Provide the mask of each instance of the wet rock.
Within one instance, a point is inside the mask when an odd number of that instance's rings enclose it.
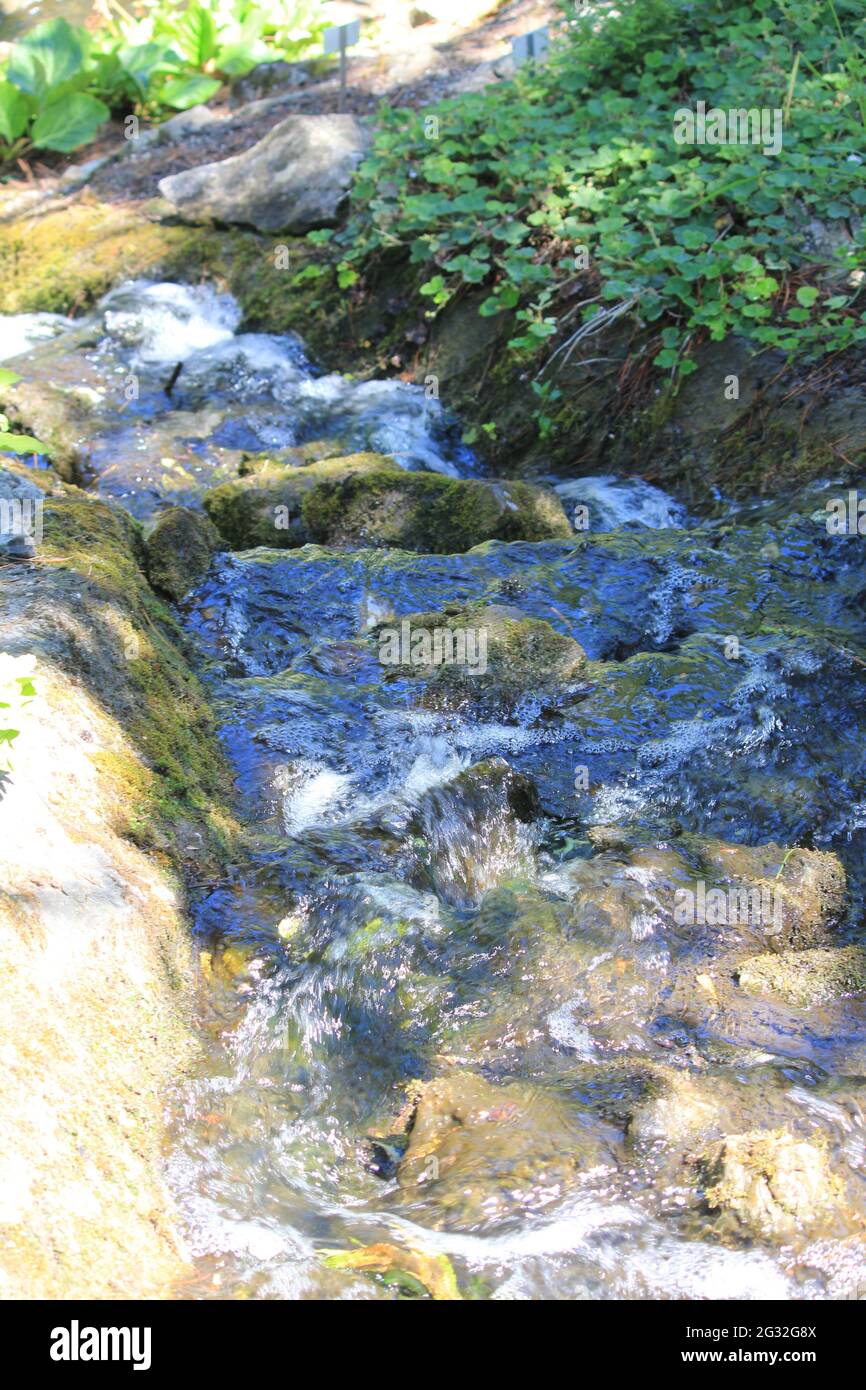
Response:
[[[482,709],[504,713],[527,699],[553,700],[572,692],[586,662],[585,650],[574,639],[558,632],[550,623],[510,606],[480,603],[453,606],[440,613],[415,613],[400,621],[400,628],[377,629],[381,660],[394,666],[396,674],[427,679],[424,702],[432,706],[468,701]],[[439,632],[443,648],[450,633],[456,655],[455,660],[437,660],[435,638]],[[390,655],[385,639],[395,633],[399,639],[404,627],[408,638]],[[460,641],[467,656],[461,658]]]
[[[705,1151],[697,1161],[705,1177],[705,1201],[709,1208],[735,1220],[738,1225],[753,1234],[767,1237],[788,1238],[819,1223],[840,1205],[843,1185],[830,1169],[824,1142],[797,1139],[785,1130],[765,1131],[758,1130],[725,1138]]]
[[[280,123],[252,148],[223,161],[200,166],[162,179],[158,187],[186,221],[251,225],[261,232],[303,233],[314,228],[332,225],[347,194],[353,171],[362,158],[368,140],[363,127],[353,115],[293,115]]]
[[[183,507],[169,507],[158,512],[145,530],[147,574],[153,587],[177,602],[207,573],[213,553],[220,548],[220,537],[215,527],[207,517]]]
[[[866,950],[861,945],[835,948],[816,948],[797,952],[767,953],[752,957],[743,963],[738,972],[738,982],[743,989],[754,995],[771,995],[797,1007],[808,1008],[848,996],[866,993]]]
[[[33,435],[42,443],[54,466],[62,475],[72,481],[76,479],[86,456],[87,440],[93,426],[93,399],[86,390],[60,386],[47,381],[21,381],[3,389],[2,406],[13,427]]]
[[[398,1181],[405,1202],[430,1201],[434,1224],[480,1227],[521,1211],[546,1206],[582,1177],[594,1171],[610,1171],[617,1137],[612,1129],[536,1085],[517,1082],[494,1086],[475,1072],[459,1071],[424,1084],[410,1129],[409,1146],[399,1166]]]
[[[325,1259],[329,1268],[343,1270],[360,1270],[372,1273],[388,1274],[399,1282],[402,1276],[409,1276],[410,1288],[420,1284],[435,1301],[459,1301],[461,1297],[453,1267],[447,1256],[430,1254],[418,1248],[396,1246],[384,1243],[377,1243],[347,1252],[336,1252]]]
[[[699,851],[704,862],[719,881],[735,891],[740,890],[749,897],[736,904],[739,910],[748,908],[745,925],[754,926],[772,948],[778,951],[824,945],[828,933],[844,911],[846,898],[846,878],[840,859],[833,853],[799,848],[788,851],[773,842],[755,848],[705,840]]]
[[[556,495],[525,483],[452,479],[436,473],[409,472],[382,455],[360,454],[314,462],[298,468],[259,464],[248,477],[213,490],[204,505],[226,539],[235,549],[264,545],[280,548],[313,543],[341,546],[386,546],[422,552],[457,553],[488,540],[539,540],[570,535],[569,524]]]
[[[719,1107],[710,1088],[700,1086],[688,1073],[660,1067],[652,1068],[646,1067],[646,1073],[650,1094],[633,1110],[628,1127],[628,1138],[634,1143],[640,1145],[660,1142],[672,1146],[678,1145],[704,1134],[718,1123]]]

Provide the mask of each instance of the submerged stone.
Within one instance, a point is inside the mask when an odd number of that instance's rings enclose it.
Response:
[[[710,1209],[734,1218],[739,1225],[755,1235],[786,1238],[813,1227],[839,1207],[843,1185],[831,1170],[824,1141],[812,1142],[797,1138],[783,1129],[775,1132],[758,1130],[725,1138],[705,1151],[697,1161],[706,1178],[705,1201]]]
[[[749,958],[738,970],[739,985],[750,994],[775,996],[794,1006],[808,1008],[848,996],[866,994],[866,948],[859,946],[819,948],[775,954],[767,953]]]
[[[423,1085],[411,1125],[408,1149],[399,1166],[398,1182],[405,1202],[431,1200],[435,1205],[434,1223],[474,1227],[483,1226],[524,1210],[545,1207],[591,1170],[609,1171],[614,1158],[616,1137],[610,1127],[560,1100],[555,1094],[531,1083],[519,1082],[494,1085],[475,1072],[458,1071]]]
[[[445,784],[426,793],[420,801],[416,824],[426,840],[429,855],[427,869],[438,892],[446,901],[462,907],[476,903],[486,891],[505,879],[530,872],[534,861],[531,839],[522,823],[531,822],[538,809],[537,791],[528,777],[515,773],[504,759],[494,758],[467,769]]]
[[[395,662],[390,646],[395,628],[390,624],[377,630],[381,660],[402,676],[411,675],[426,680],[423,702],[432,707],[467,702],[492,712],[512,709],[524,699],[556,700],[570,693],[587,660],[580,643],[556,630],[550,623],[509,606],[479,602],[462,605],[454,604],[441,613],[412,613],[407,620],[413,637],[407,660],[401,646],[400,659]],[[456,641],[462,634],[465,650],[473,652],[473,661],[439,660],[434,636],[450,632]],[[445,646],[440,635],[439,650]],[[424,634],[431,636],[425,645]]]

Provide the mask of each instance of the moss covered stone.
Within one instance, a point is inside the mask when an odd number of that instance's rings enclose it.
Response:
[[[842,863],[833,852],[796,848],[787,850],[772,842],[757,848],[707,840],[699,843],[700,858],[718,881],[739,885],[772,905],[772,920],[762,923],[762,931],[776,950],[796,950],[826,944],[828,933],[844,912],[846,900],[846,877]]]
[[[207,573],[213,553],[220,547],[220,537],[215,527],[205,516],[184,507],[171,507],[160,510],[145,529],[146,559],[147,574],[153,587],[178,602]]]
[[[53,201],[0,225],[0,313],[47,311],[74,315],[126,278],[170,273],[185,263],[186,255],[195,242],[196,233],[186,228],[165,225],[146,217],[137,207],[101,204],[87,197],[71,203]]]
[[[468,700],[476,705],[504,710],[527,698],[553,699],[572,690],[586,663],[585,651],[574,639],[558,632],[551,624],[510,606],[474,602],[464,605],[454,604],[442,612],[420,612],[379,627],[374,635],[383,663],[389,660],[389,645],[397,659],[385,669],[401,677],[411,676],[426,680],[424,702],[433,706]],[[443,652],[452,644],[455,660],[436,661],[437,641]],[[460,660],[461,640],[468,659]]]
[[[225,484],[207,496],[204,506],[226,540],[235,548],[296,546],[310,542],[338,546],[392,547],[428,553],[459,553],[490,539],[534,541],[571,535],[571,529],[556,495],[526,483],[452,479],[439,474],[406,471],[390,459],[372,453],[317,461],[298,468],[263,465],[237,483]]]
[[[866,948],[859,946],[817,948],[779,954],[767,953],[750,958],[738,969],[739,985],[750,994],[774,996],[794,1006],[808,1008],[848,996],[866,993]]]

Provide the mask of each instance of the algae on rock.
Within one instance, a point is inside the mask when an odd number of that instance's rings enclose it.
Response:
[[[393,547],[421,552],[458,553],[491,539],[528,541],[570,536],[571,529],[557,496],[525,483],[454,479],[435,473],[407,471],[390,459],[376,454],[358,454],[312,462],[293,469],[278,465],[260,467],[237,482],[223,484],[206,495],[204,505],[223,536],[234,548],[299,546],[309,542],[337,546]]]

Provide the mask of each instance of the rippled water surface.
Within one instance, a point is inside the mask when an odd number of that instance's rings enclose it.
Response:
[[[224,881],[201,886],[195,919],[209,995],[201,1025],[206,1057],[177,1100],[167,1169],[197,1273],[185,1294],[394,1298],[407,1287],[328,1268],[322,1253],[383,1240],[450,1256],[464,1296],[508,1298],[840,1297],[861,1278],[866,1000],[854,991],[807,1007],[737,987],[741,962],[771,948],[862,941],[864,794],[864,557],[858,538],[827,535],[824,505],[833,481],[787,500],[701,521],[647,483],[603,477],[556,483],[565,507],[586,506],[590,525],[570,540],[486,545],[457,556],[317,549],[222,554],[183,608],[218,708],[248,831]],[[234,301],[210,289],[134,283],[111,294],[84,326],[42,315],[6,320],[5,333],[30,375],[87,385],[95,412],[88,463],[94,486],[144,518],[165,498],[196,504],[203,484],[234,476],[241,454],[323,439],[391,454],[404,466],[464,475],[479,471],[452,421],[416,387],[319,373],[297,340],[244,333]],[[468,603],[542,622],[585,649],[587,663],[560,681],[546,667],[503,690],[494,682],[446,699],[433,673],[382,667],[377,625]],[[755,1238],[719,1225],[708,1210],[691,1152],[725,1136],[781,1128],[827,1152],[847,1194],[817,1225],[784,1238]],[[838,854],[848,877],[843,907],[808,940],[767,941],[759,928],[676,922],[673,892],[699,880],[789,882],[795,847]]]

